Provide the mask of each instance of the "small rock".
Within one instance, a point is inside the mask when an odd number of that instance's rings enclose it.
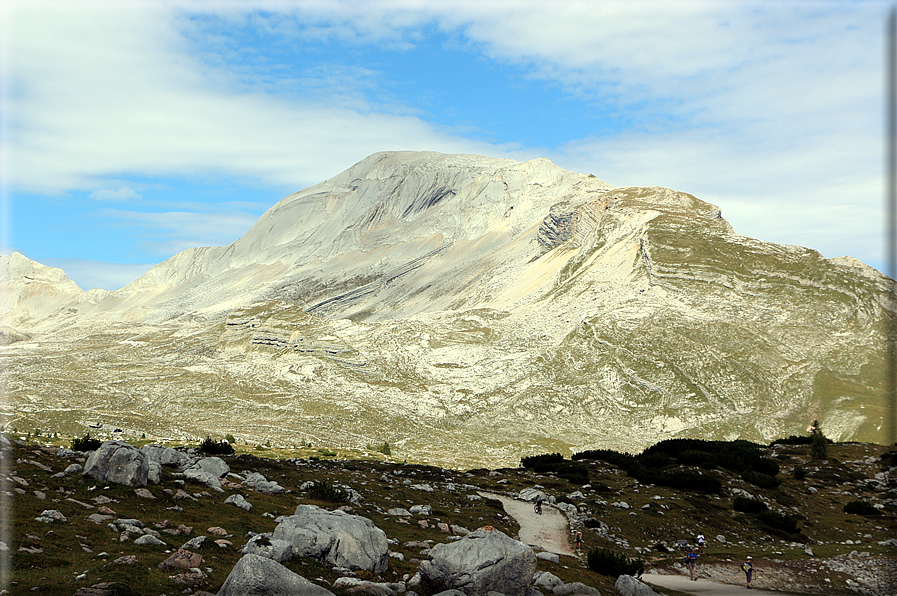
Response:
[[[227,536],[228,532],[222,528],[217,526],[215,527],[211,527],[207,529],[207,533],[209,534],[221,536]]]
[[[135,545],[148,546],[165,546],[166,543],[158,538],[150,534],[146,534],[137,538],[134,542]]]
[[[536,553],[536,557],[553,563],[559,563],[559,557],[557,554],[548,552],[546,551]]]
[[[158,569],[186,569],[197,568],[203,563],[203,559],[201,555],[183,549],[179,549],[164,561],[158,564]]]
[[[232,504],[246,511],[251,511],[252,505],[248,502],[247,502],[243,496],[239,494],[235,494],[230,496],[225,500],[225,504]]]
[[[68,521],[63,514],[57,510],[44,510],[39,517],[35,518],[35,521],[46,523],[51,523],[60,522],[64,523]]]
[[[138,497],[148,499],[154,499],[156,498],[148,489],[144,488],[137,488],[134,492]]]

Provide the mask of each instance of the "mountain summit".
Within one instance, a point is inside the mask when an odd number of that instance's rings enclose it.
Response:
[[[5,272],[6,359],[12,408],[19,423],[77,433],[90,422],[163,437],[192,437],[229,433],[249,442],[359,446],[389,442],[400,456],[453,465],[512,462],[523,454],[597,448],[640,449],[665,437],[767,440],[804,431],[810,420],[819,419],[828,437],[883,441],[885,337],[895,306],[888,298],[889,278],[851,258],[826,259],[811,249],[767,243],[736,234],[717,207],[681,192],[655,187],[616,188],[593,176],[567,172],[543,158],[527,162],[427,152],[385,152],[372,155],[337,176],[281,200],[233,245],[185,250],[117,292],[82,292],[61,274],[44,275],[37,293],[22,272],[41,267],[20,256],[0,257]]]

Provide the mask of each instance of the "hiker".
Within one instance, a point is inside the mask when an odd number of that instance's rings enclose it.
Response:
[[[698,554],[696,553],[694,548],[691,548],[689,553],[687,553],[687,566],[689,570],[690,576],[690,580],[695,581],[697,580],[696,573],[696,565],[698,557]]]
[[[699,533],[697,536],[698,549],[702,552],[704,548],[705,540],[705,538],[703,534]]]
[[[752,589],[751,584],[753,570],[752,561],[751,563],[752,557],[747,555],[746,561],[741,567],[742,571],[746,574],[746,585],[747,589]]]
[[[574,532],[574,538],[575,548],[580,549],[582,545],[583,539],[582,532],[578,530]]]
[[[536,513],[540,515],[542,514],[542,497],[540,493],[539,495],[537,495],[534,508]]]

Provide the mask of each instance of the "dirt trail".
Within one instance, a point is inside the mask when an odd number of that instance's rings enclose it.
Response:
[[[754,596],[781,596],[781,592],[773,592],[755,588],[748,592],[744,584],[738,585],[724,584],[701,578],[696,581],[691,581],[687,576],[651,574],[646,573],[640,578],[643,582],[689,594],[700,596],[743,596],[747,594]]]
[[[549,552],[571,556],[578,556],[572,550],[569,539],[569,530],[566,516],[561,511],[546,504],[543,505],[543,514],[539,515],[534,512],[533,503],[510,498],[506,496],[487,492],[478,492],[483,497],[501,501],[506,512],[517,520],[520,526],[519,539],[523,543],[540,547]]]

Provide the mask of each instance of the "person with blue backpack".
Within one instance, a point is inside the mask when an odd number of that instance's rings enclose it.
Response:
[[[747,589],[752,589],[751,584],[753,571],[752,560],[752,556],[746,556],[746,562],[740,567],[746,576],[746,585]]]
[[[689,570],[690,576],[690,580],[695,581],[697,580],[696,573],[696,565],[698,557],[698,554],[696,553],[694,548],[691,548],[686,557],[687,561],[687,566]]]

